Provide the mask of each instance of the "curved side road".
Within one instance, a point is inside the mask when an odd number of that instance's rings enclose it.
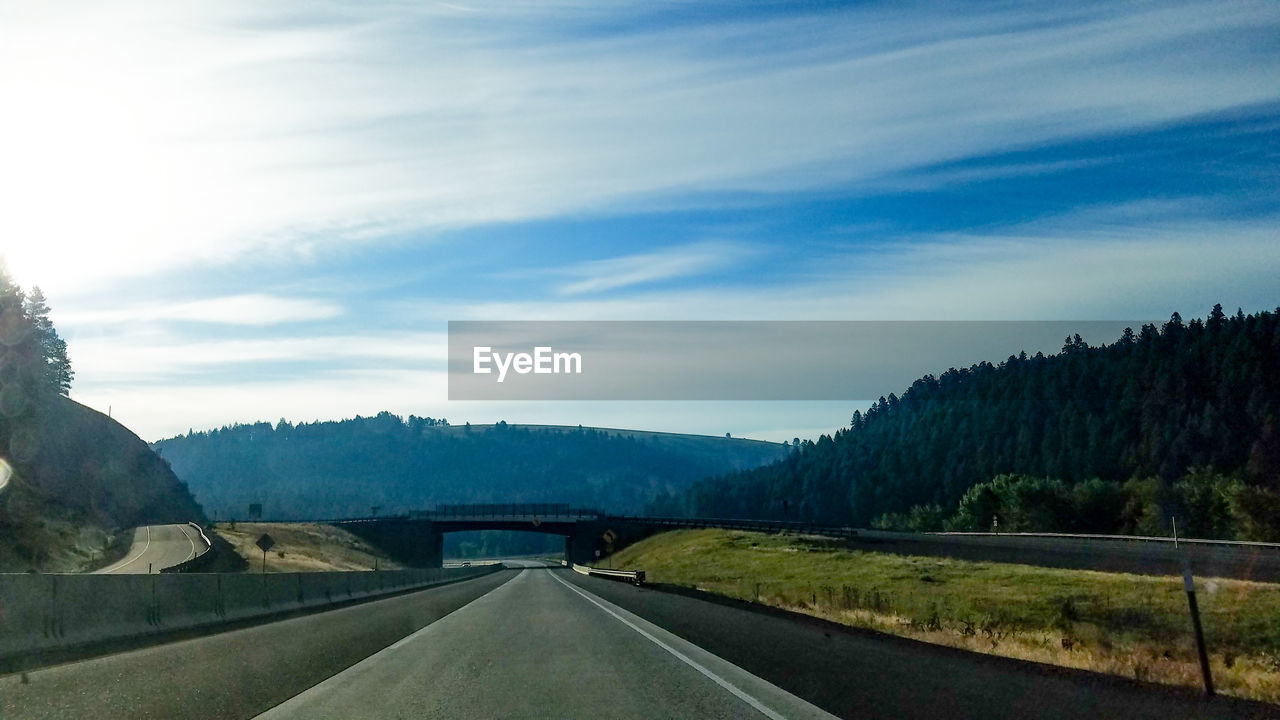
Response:
[[[94,572],[113,574],[144,574],[182,563],[193,558],[209,549],[197,530],[186,524],[170,524],[138,527],[135,532],[131,548],[122,560]]]
[[[169,718],[236,719],[255,716],[463,606],[514,577],[515,571],[505,571],[422,591],[325,612],[112,655],[0,677],[0,718],[110,719]]]

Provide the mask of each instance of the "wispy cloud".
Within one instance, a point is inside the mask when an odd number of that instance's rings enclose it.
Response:
[[[731,265],[752,251],[741,244],[724,243],[700,243],[693,245],[608,259],[587,261],[562,269],[559,274],[572,279],[558,287],[558,292],[563,295],[577,295],[597,293],[678,278],[686,278]]]
[[[340,335],[305,324],[268,338],[195,339],[163,323],[152,326],[107,326],[73,340],[71,351],[79,376],[72,396],[101,409],[114,404],[119,416],[148,438],[252,419],[310,420],[373,413],[382,409],[480,422],[493,420],[609,424],[700,432],[766,433],[765,437],[787,439],[794,431],[777,428],[834,428],[847,420],[848,404],[785,404],[767,407],[686,407],[673,414],[670,404],[546,403],[448,403],[444,372],[446,319],[754,319],[1116,320],[1159,319],[1176,309],[1189,316],[1202,315],[1216,302],[1252,311],[1274,307],[1274,277],[1280,273],[1280,251],[1274,243],[1275,218],[1241,221],[1204,219],[1199,204],[1142,203],[1091,209],[978,234],[943,233],[916,237],[909,241],[854,248],[815,259],[797,281],[766,288],[734,286],[644,288],[614,297],[551,295],[508,302],[391,301],[365,310],[395,317],[405,329]]]
[[[127,332],[78,340],[75,345],[76,370],[92,379],[87,384],[116,385],[122,382],[155,382],[174,377],[200,377],[231,383],[246,382],[245,366],[260,368],[270,364],[285,368],[307,366],[310,372],[320,373],[358,368],[411,368],[422,372],[446,363],[447,337],[442,333],[420,332],[391,332],[378,334],[297,336],[266,339],[234,339],[222,341],[186,340],[169,333],[153,332]]]
[[[678,319],[989,320],[1017,319],[1104,320],[1162,317],[1176,309],[1188,314],[1204,313],[1216,302],[1253,311],[1274,308],[1274,277],[1280,273],[1280,248],[1275,244],[1275,216],[1242,221],[1204,218],[1196,213],[1199,202],[1147,203],[1087,209],[1057,217],[992,229],[985,233],[937,233],[860,246],[815,257],[796,281],[769,287],[698,287],[634,293],[621,298],[587,299],[569,298],[514,302],[475,302],[424,308],[421,317],[443,315],[455,319],[592,319],[674,320]]]
[[[1202,312],[1213,303],[1272,308],[1279,257],[1274,213],[1274,109],[1280,101],[1280,6],[1273,2],[1006,3],[963,8],[931,2],[798,11],[674,3],[350,3],[114,0],[108,3],[15,4],[0,23],[0,249],[22,284],[43,286],[70,341],[79,396],[100,407],[114,403],[145,435],[262,417],[316,418],[382,410],[443,414],[442,330],[447,319],[1102,319]],[[1048,217],[1014,219],[1017,192],[972,198],[997,210],[968,226],[916,195],[1002,180],[1017,182],[1080,173],[1106,187],[1106,168],[1131,148],[1077,146],[1218,119],[1211,133],[1242,138],[1235,117],[1254,113],[1249,163],[1209,152],[1204,174],[1227,179],[1207,191],[1189,173],[1173,191],[1144,184],[1130,167],[1128,195],[1065,201]],[[632,423],[619,407],[450,407],[470,416]],[[607,235],[541,235],[550,224],[661,217],[676,231]],[[771,225],[731,230],[738,208],[801,208]],[[863,213],[858,201],[896,195],[897,213]],[[942,219],[922,230],[903,221],[929,211]],[[1165,157],[1163,167],[1179,174],[1181,157]],[[813,428],[799,414],[777,423]],[[712,424],[737,416],[707,412]]]
[[[58,320],[73,328],[80,326],[163,321],[175,321],[229,325],[264,326],[331,319],[343,315],[343,309],[327,299],[282,297],[257,293],[249,293],[190,301],[170,302],[155,302],[98,310],[86,310],[58,314]]]
[[[51,5],[27,6],[0,29],[0,87],[12,110],[0,118],[0,195],[9,209],[0,220],[6,253],[20,276],[71,292],[110,278],[233,260],[262,264],[307,261],[336,247],[375,242],[387,235],[640,206],[665,196],[724,191],[783,192],[866,179],[992,151],[1165,122],[1279,99],[1280,57],[1266,38],[1280,29],[1280,12],[1273,3],[1001,5],[961,12],[928,3],[904,11],[871,6],[799,16],[751,15],[709,23],[646,24],[625,32],[609,21],[642,15],[637,5],[477,7],[469,14],[450,7],[371,3],[313,11],[308,5],[115,3],[81,8],[73,18]]]

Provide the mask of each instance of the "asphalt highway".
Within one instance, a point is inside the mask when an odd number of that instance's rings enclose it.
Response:
[[[94,572],[101,573],[130,574],[144,574],[182,563],[208,550],[208,546],[195,528],[185,524],[142,526],[136,529],[130,550],[121,560]]]
[[[215,720],[253,717],[443,617],[511,579],[517,571],[505,571],[483,577],[385,599],[191,639],[0,677],[0,718],[46,718],[76,720],[197,718]]]
[[[325,681],[261,716],[265,720],[296,718],[697,718],[710,720],[722,718],[833,718],[828,713],[565,581],[557,571],[522,570],[514,579],[456,612]]]
[[[817,718],[834,716],[856,718],[1124,718],[1276,717],[1274,707],[1219,698],[1208,702],[1191,693],[941,648],[668,592],[579,575],[567,570],[528,567],[334,610],[0,678],[0,717],[7,718],[383,718]]]

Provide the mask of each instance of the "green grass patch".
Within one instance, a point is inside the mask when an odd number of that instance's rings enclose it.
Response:
[[[1199,679],[1186,595],[1180,577],[1157,577],[877,553],[848,549],[836,540],[719,530],[665,532],[628,547],[611,557],[613,568],[644,569],[651,582],[675,584],[811,614],[847,624],[971,650],[1100,671],[1171,684],[1198,685]],[[1221,579],[1197,579],[1198,599],[1218,686],[1226,692],[1271,702],[1280,702],[1280,585]]]

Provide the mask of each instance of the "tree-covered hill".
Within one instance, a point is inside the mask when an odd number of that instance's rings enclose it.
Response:
[[[566,502],[618,512],[637,512],[657,494],[677,491],[706,476],[763,465],[784,456],[787,448],[778,444],[739,439],[547,426],[451,426],[445,421],[411,416],[406,419],[384,412],[372,417],[293,425],[286,422],[239,425],[162,440],[153,446],[188,484],[203,506],[221,518],[244,518],[250,503],[262,503],[264,517],[276,519],[310,519],[368,515],[374,505],[384,514],[434,507],[438,503],[503,502]]]
[[[65,346],[48,317],[49,309],[38,288],[27,294],[0,269],[0,571],[47,570],[79,570],[91,565],[118,531],[149,523],[200,521],[203,513],[167,465],[139,438],[117,422],[66,397],[73,376]]]
[[[999,529],[1159,530],[1176,514],[1205,535],[1275,537],[1280,531],[1280,313],[1226,316],[1217,305],[1206,319],[1185,323],[1176,313],[1161,327],[1146,325],[1106,346],[1090,347],[1073,336],[1056,355],[1014,356],[997,365],[986,363],[921,378],[901,395],[882,398],[865,413],[854,412],[850,426],[797,448],[786,459],[766,467],[720,476],[651,503],[653,512],[805,519],[862,525],[874,522],[891,527],[988,529],[994,517],[1008,516]]]

